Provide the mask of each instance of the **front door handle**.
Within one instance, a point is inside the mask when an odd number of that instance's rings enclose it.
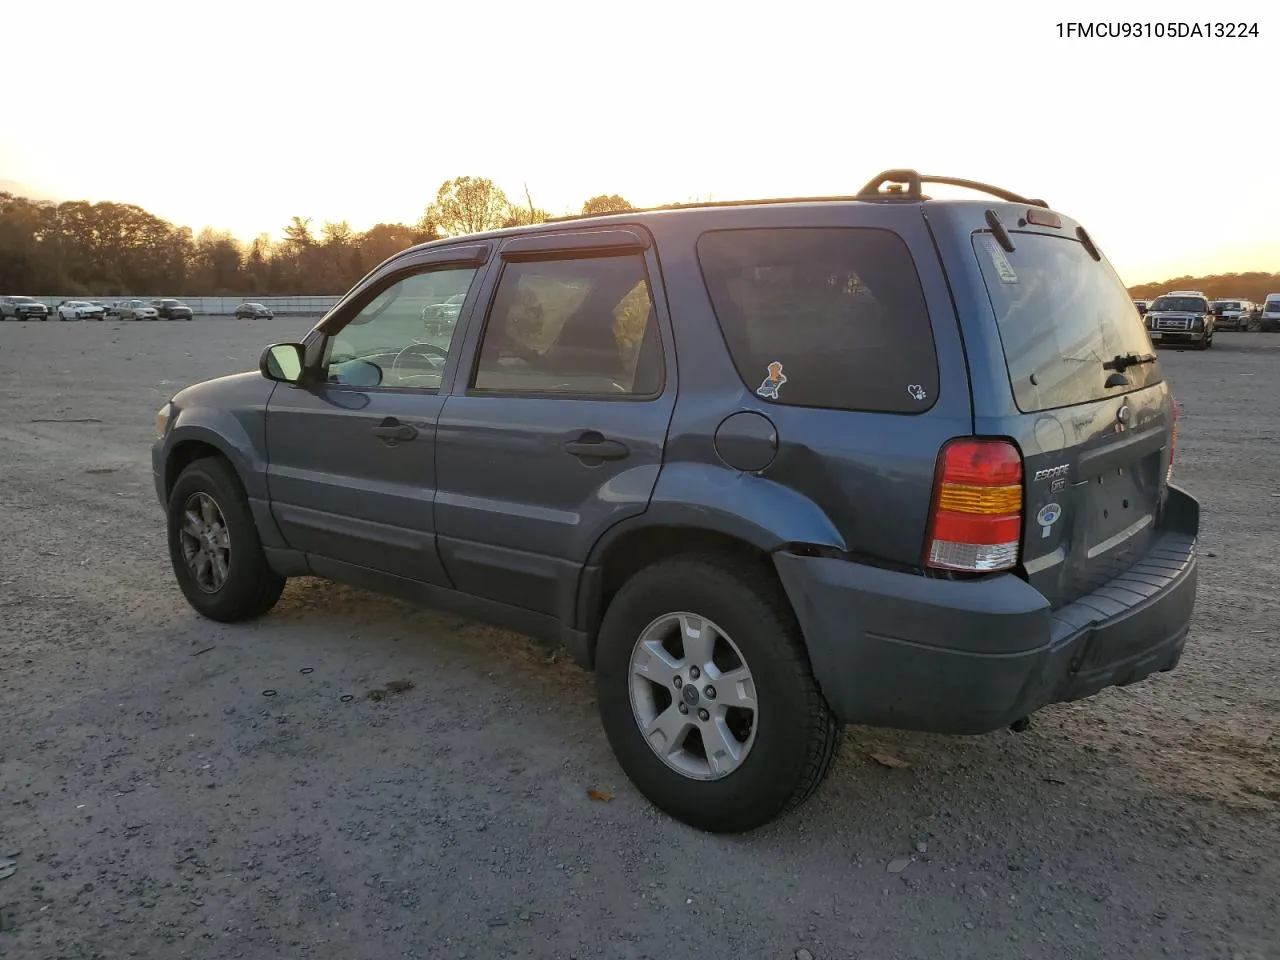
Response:
[[[586,459],[611,460],[623,459],[629,455],[629,448],[621,442],[607,439],[597,432],[589,430],[577,439],[564,443],[563,448],[566,452],[574,456]]]
[[[408,441],[413,439],[417,436],[418,430],[410,425],[402,423],[393,417],[387,417],[372,431],[376,436],[392,444],[401,441]]]

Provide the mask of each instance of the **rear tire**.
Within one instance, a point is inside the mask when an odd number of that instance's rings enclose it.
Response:
[[[179,585],[189,604],[201,615],[218,622],[239,622],[262,616],[278,602],[286,580],[269,567],[243,487],[230,464],[219,457],[201,458],[185,468],[175,483],[168,504],[168,539],[172,567]],[[200,563],[200,553],[209,558],[209,563]]]
[[[637,573],[618,591],[605,614],[598,639],[597,694],[603,725],[617,761],[641,793],[663,812],[688,825],[708,832],[735,833],[755,829],[808,799],[829,772],[839,735],[839,725],[815,683],[798,624],[780,587],[768,572],[740,561],[712,555],[664,560]],[[654,641],[640,642],[673,617],[685,617],[674,626],[670,641],[679,652],[672,661],[645,656]],[[655,714],[689,726],[656,747],[642,730],[642,715],[655,731]],[[696,642],[711,625],[716,661],[698,654]],[[677,662],[686,664],[684,685],[663,679],[666,665]],[[702,720],[700,711],[749,701],[752,706]],[[716,743],[730,743],[732,737],[739,757],[720,752],[715,763],[707,757]],[[708,681],[723,681],[724,690],[707,692]],[[636,662],[653,664],[654,675],[636,668]],[[730,682],[730,674],[744,671],[746,682]],[[708,663],[709,667],[693,674],[687,664]],[[682,702],[689,708],[682,718],[672,714]]]

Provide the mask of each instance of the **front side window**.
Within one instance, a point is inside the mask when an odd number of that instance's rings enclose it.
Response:
[[[617,397],[657,395],[663,388],[663,363],[652,296],[642,255],[627,255],[511,263],[505,264],[489,316],[472,385],[476,391]]]
[[[918,274],[906,243],[892,231],[869,228],[782,228],[715,231],[703,234],[696,245],[700,266],[729,352],[744,384],[768,402],[811,407],[897,413],[921,413],[933,406],[938,389],[939,375],[931,324]]]
[[[434,324],[423,319],[428,306],[453,297],[464,298],[477,272],[475,268],[453,268],[413,274],[399,279],[381,291],[339,331],[328,338],[325,349],[324,364],[326,381],[331,384],[409,389],[438,389],[454,333],[454,324]],[[260,308],[257,304],[247,304],[249,309]]]

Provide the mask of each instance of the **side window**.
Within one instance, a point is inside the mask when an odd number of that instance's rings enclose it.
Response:
[[[716,231],[701,235],[697,245],[699,263],[730,355],[745,385],[763,399],[781,404],[879,412],[919,413],[933,407],[939,376],[931,325],[919,279],[906,243],[892,231],[868,228],[813,229],[781,228]]]
[[[643,256],[627,255],[509,263],[504,266],[485,330],[471,389],[486,391],[613,397],[658,395],[663,388],[663,360],[653,302]]]
[[[334,384],[429,389],[438,389],[463,301],[477,272],[475,268],[439,269],[403,277],[379,293],[356,316],[326,342],[324,360],[327,381]]]

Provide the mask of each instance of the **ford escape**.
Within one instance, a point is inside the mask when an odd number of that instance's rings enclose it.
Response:
[[[1037,709],[1173,669],[1183,652],[1195,598],[1199,503],[1171,482],[1178,411],[1142,320],[1099,246],[1082,226],[1044,204],[996,187],[902,170],[882,173],[854,197],[702,204],[559,221],[428,243],[393,256],[357,284],[300,342],[267,346],[258,369],[186,387],[159,411],[153,466],[177,583],[194,610],[220,622],[266,614],[291,576],[322,576],[451,610],[565,645],[596,677],[602,724],[619,764],[644,796],[670,815],[706,831],[747,831],[802,801],[822,782],[845,722],[968,735],[1019,725]],[[931,200],[927,183],[967,187],[991,199]]]

